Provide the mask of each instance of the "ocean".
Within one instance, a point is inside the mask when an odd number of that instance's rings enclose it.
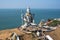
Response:
[[[21,14],[25,14],[26,10],[26,9],[0,9],[0,30],[9,29],[18,27],[22,25],[22,23]],[[31,9],[31,13],[36,15],[34,17],[35,23],[39,24],[38,23],[43,19],[46,20],[52,18],[60,18],[60,9]],[[22,12],[20,11],[22,10]]]

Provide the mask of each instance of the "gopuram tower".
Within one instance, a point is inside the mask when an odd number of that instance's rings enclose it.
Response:
[[[22,24],[22,28],[26,28],[26,27],[31,25],[32,26],[36,25],[34,22],[33,13],[32,15],[29,7],[28,7],[24,16],[23,17],[24,22],[25,22],[23,26]]]

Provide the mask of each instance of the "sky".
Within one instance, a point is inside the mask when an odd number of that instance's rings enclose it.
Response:
[[[11,9],[16,8],[25,8],[29,6],[31,7],[29,8],[34,8],[47,9],[60,9],[60,0],[0,0],[0,8],[4,8],[2,9],[7,8],[13,8]]]

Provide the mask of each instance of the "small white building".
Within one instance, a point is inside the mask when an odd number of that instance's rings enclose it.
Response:
[[[57,20],[60,21],[60,18],[56,18],[53,20]]]
[[[47,40],[54,40],[48,35],[46,35]]]

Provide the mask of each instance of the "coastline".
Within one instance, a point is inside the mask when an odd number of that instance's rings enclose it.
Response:
[[[14,31],[17,35],[22,36],[22,40],[32,40],[32,35],[30,34],[26,34],[22,31],[17,28],[12,29],[2,30],[0,32],[0,40],[5,40],[10,37],[10,36]]]
[[[22,23],[25,22],[24,24],[23,23],[21,27],[20,26],[18,28],[13,28],[13,29],[6,29],[6,30],[2,30],[0,31],[0,40],[46,40],[47,38],[48,40],[59,40],[60,38],[59,35],[60,35],[60,32],[59,32],[60,28],[59,28],[60,26],[58,28],[58,25],[60,25],[60,20],[57,20],[57,19],[54,20],[54,19],[48,19],[45,23],[42,19],[39,24],[36,24],[34,20],[34,14],[32,14],[30,13],[30,8],[29,7],[27,8],[26,13],[25,15],[21,14],[21,18],[23,20]],[[49,37],[46,37],[48,35]],[[49,37],[52,39],[49,39]],[[37,19],[38,20],[38,19]],[[51,36],[51,37],[50,36]],[[58,37],[58,38],[57,38]]]
[[[3,39],[4,40],[10,36],[10,34],[14,32],[19,35],[24,34],[16,28],[12,29],[2,30],[0,32],[0,39]]]
[[[25,40],[32,40],[33,39],[31,35],[32,34],[26,34],[22,31],[17,28],[12,29],[2,30],[0,32],[0,39],[5,40],[7,40],[5,39],[9,37],[11,33],[15,32],[16,34],[22,36],[20,35],[24,35],[23,38]],[[60,30],[59,32],[60,28],[58,26],[57,29],[53,31],[49,32],[45,32],[46,35],[50,35],[54,40],[60,40],[59,34],[60,36]],[[36,38],[35,37],[35,39],[36,39]]]

